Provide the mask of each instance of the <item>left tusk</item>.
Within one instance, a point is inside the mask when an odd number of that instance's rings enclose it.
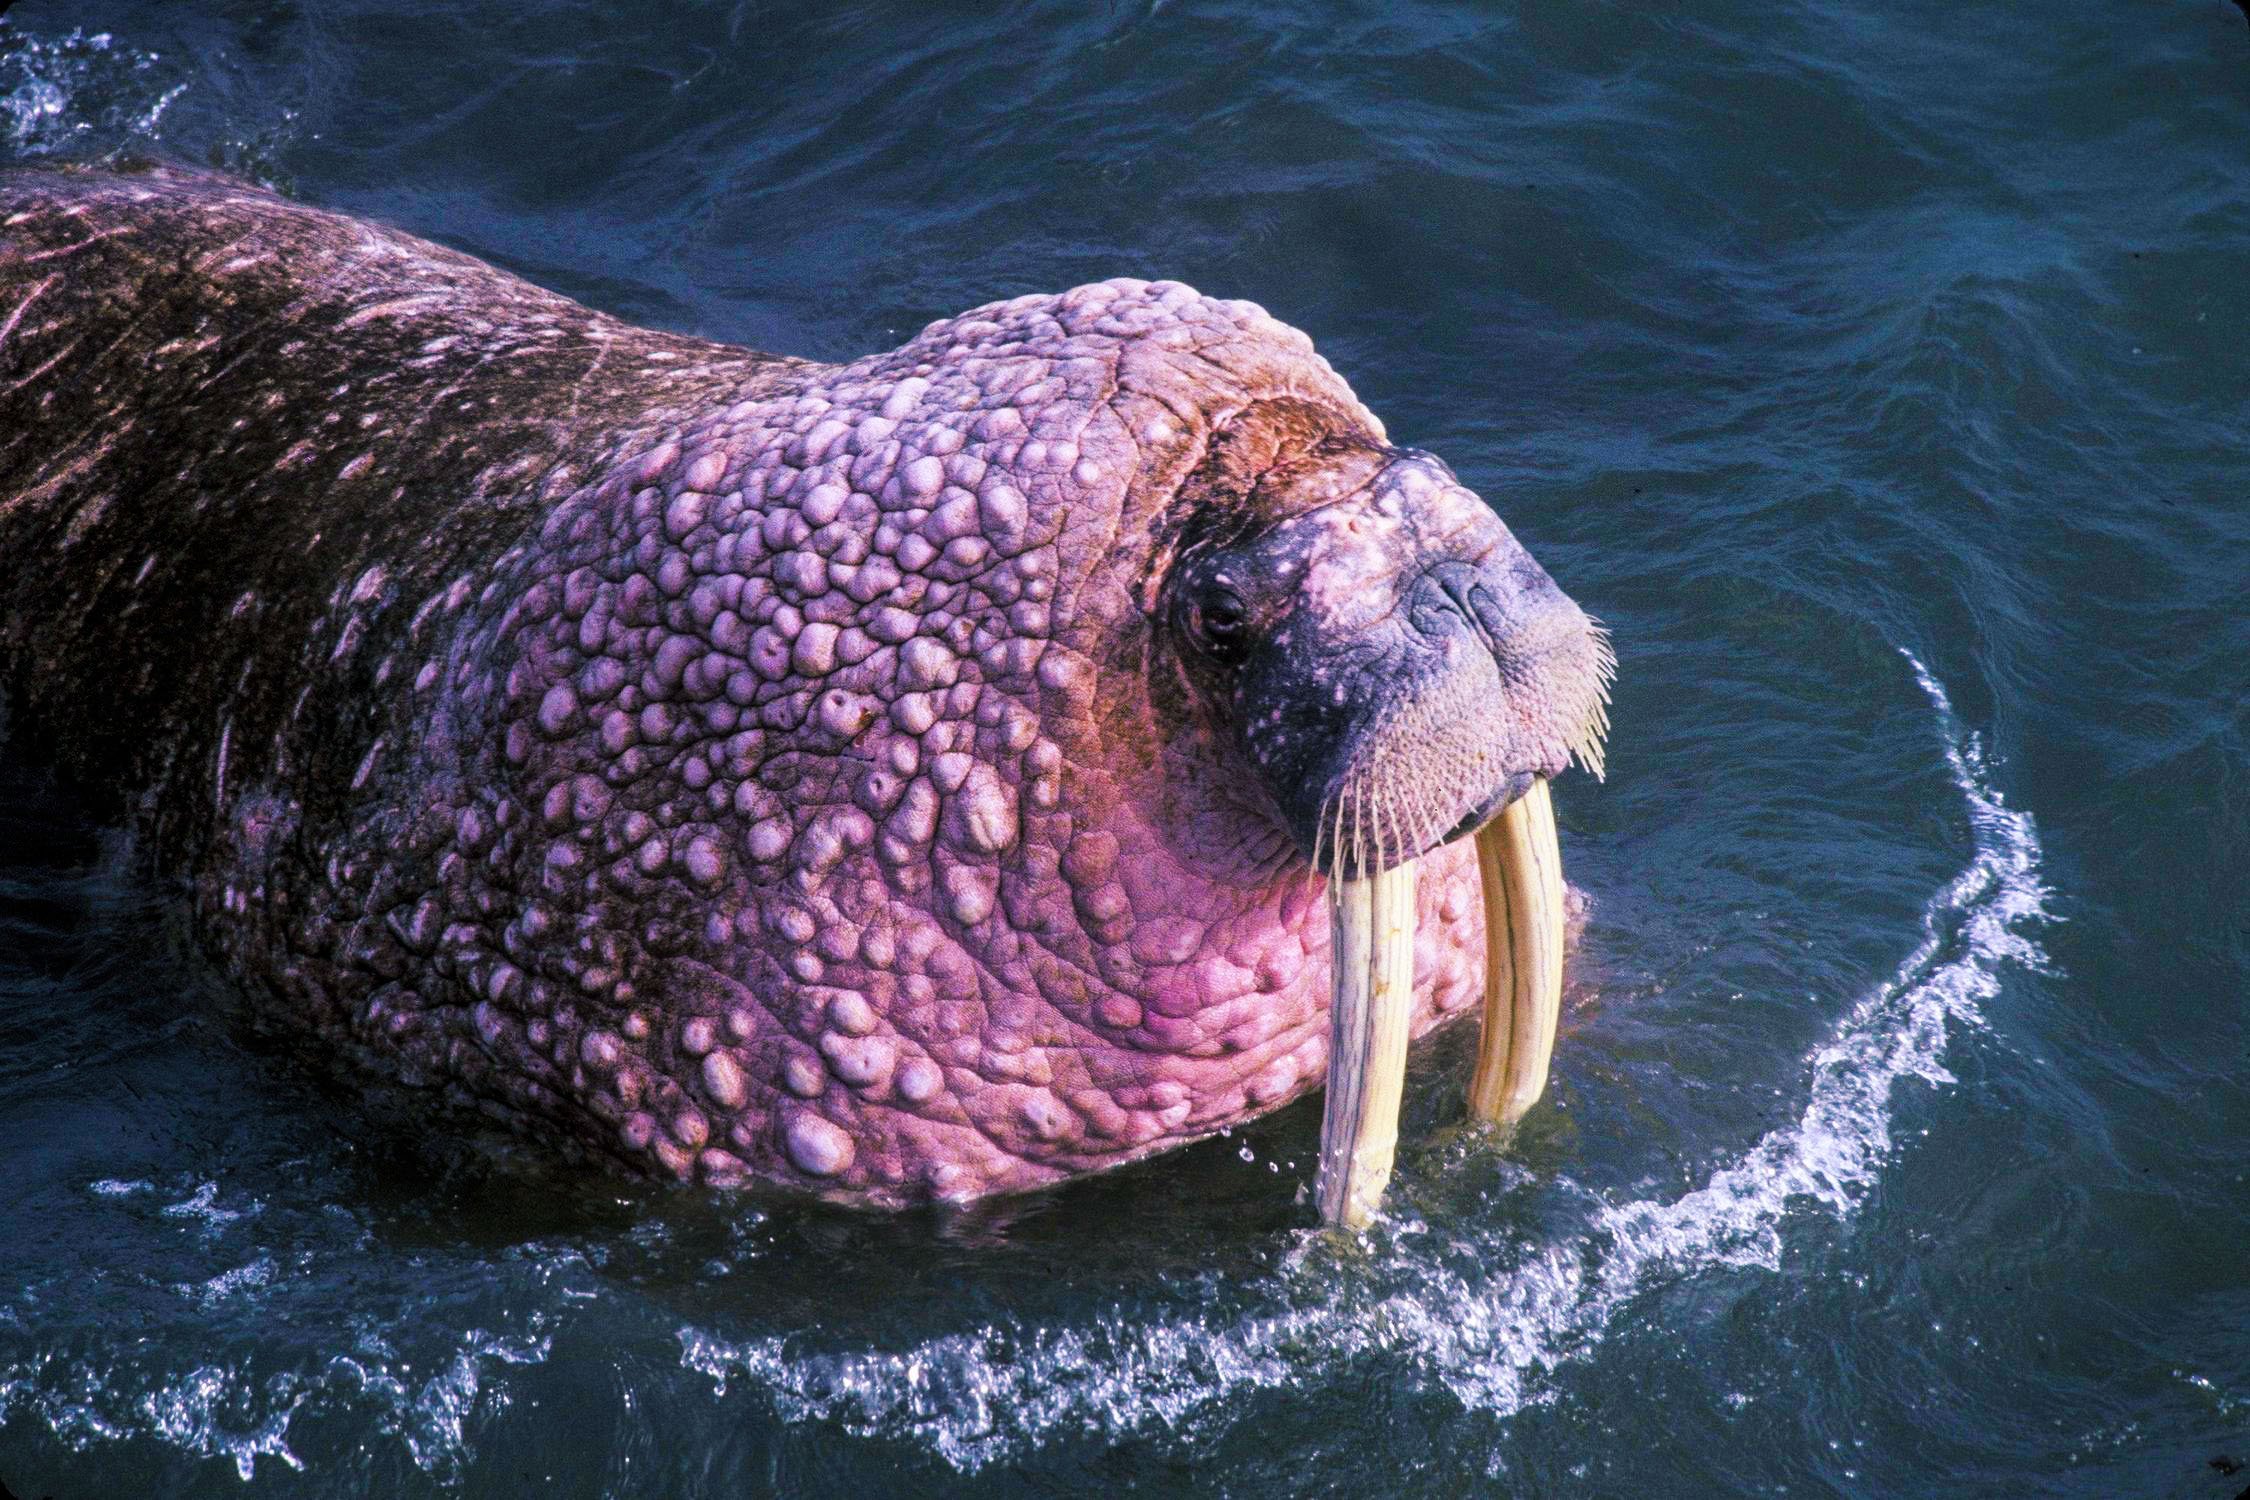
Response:
[[[1410,861],[1363,879],[1330,878],[1332,994],[1330,1055],[1317,1190],[1323,1222],[1363,1228],[1376,1213],[1393,1168],[1412,1010],[1416,912],[1414,863]]]
[[[1483,1032],[1467,1096],[1472,1118],[1511,1126],[1527,1112],[1544,1091],[1559,1022],[1564,944],[1564,901],[1558,838],[1547,780],[1541,778],[1475,836],[1484,903],[1487,943]]]

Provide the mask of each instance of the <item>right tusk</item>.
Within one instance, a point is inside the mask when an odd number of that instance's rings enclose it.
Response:
[[[1330,877],[1332,992],[1330,1058],[1316,1192],[1323,1222],[1363,1228],[1376,1213],[1393,1168],[1413,1005],[1416,908],[1413,860],[1365,878]]]
[[[1559,846],[1547,780],[1538,777],[1528,790],[1475,835],[1487,935],[1483,1032],[1467,1098],[1472,1118],[1511,1126],[1527,1112],[1544,1091],[1559,1021],[1565,923]]]

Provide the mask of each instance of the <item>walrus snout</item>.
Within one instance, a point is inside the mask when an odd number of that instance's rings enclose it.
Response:
[[[1610,657],[1604,634],[1517,541],[1487,505],[1433,458],[1395,450],[1356,492],[1276,521],[1250,540],[1208,549],[1180,563],[1172,591],[1185,650],[1216,714],[1228,722],[1300,854],[1323,872],[1357,874],[1383,870],[1482,826],[1541,777],[1557,775],[1574,759],[1598,770]],[[1365,470],[1365,456],[1355,451],[1336,466]],[[1210,638],[1214,609],[1225,626],[1223,642]]]
[[[1495,662],[1505,694],[1510,683],[1526,684],[1530,696],[1537,696],[1543,680],[1570,676],[1571,666],[1547,659],[1558,650],[1567,655],[1573,643],[1583,640],[1591,624],[1536,562],[1519,548],[1513,555],[1506,581],[1491,580],[1477,566],[1453,560],[1433,564],[1417,582],[1409,619],[1426,640],[1442,646],[1466,633]],[[1470,835],[1527,792],[1538,778],[1558,775],[1568,766],[1569,748],[1551,747],[1554,752],[1541,764],[1501,770],[1484,796],[1474,801],[1434,843],[1443,844]]]
[[[1553,580],[1533,558],[1513,542],[1499,564],[1446,561],[1432,565],[1418,582],[1410,618],[1427,639],[1442,644],[1466,630],[1497,667],[1504,695],[1534,718],[1544,717],[1525,738],[1546,750],[1545,758],[1519,768],[1524,772],[1554,777],[1578,759],[1599,775],[1603,711],[1612,664],[1604,631]]]
[[[1608,667],[1606,642],[1590,618],[1519,548],[1511,548],[1500,566],[1448,560],[1429,567],[1411,586],[1404,604],[1407,628],[1387,655],[1388,670],[1362,677],[1366,697],[1329,754],[1329,775],[1299,790],[1297,816],[1311,819],[1310,858],[1323,871],[1359,876],[1391,867],[1480,829],[1540,780],[1557,776],[1576,758],[1598,770]]]

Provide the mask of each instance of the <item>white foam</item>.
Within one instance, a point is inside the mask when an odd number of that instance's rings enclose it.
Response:
[[[129,1399],[121,1399],[116,1387],[125,1382],[96,1371],[43,1357],[21,1369],[0,1373],[0,1420],[33,1413],[58,1438],[77,1450],[95,1443],[153,1436],[195,1455],[232,1457],[242,1480],[252,1479],[258,1457],[274,1457],[299,1470],[304,1465],[285,1445],[288,1423],[306,1394],[292,1376],[279,1376],[260,1384],[221,1366],[199,1366]]]
[[[112,1197],[123,1197],[151,1191],[154,1185],[144,1180],[101,1179],[90,1184],[88,1190],[97,1196]]]
[[[79,1450],[97,1442],[154,1437],[194,1455],[232,1458],[243,1481],[251,1480],[259,1458],[275,1458],[297,1470],[306,1466],[286,1442],[294,1415],[310,1399],[331,1406],[356,1396],[380,1430],[397,1435],[419,1468],[441,1479],[454,1477],[473,1453],[467,1427],[507,1406],[510,1397],[488,1380],[487,1366],[543,1363],[552,1348],[544,1314],[533,1314],[528,1334],[498,1334],[470,1328],[425,1380],[408,1378],[415,1364],[377,1337],[363,1337],[351,1354],[337,1354],[308,1368],[258,1376],[246,1365],[201,1364],[175,1374],[154,1373],[129,1358],[98,1369],[43,1355],[0,1372],[0,1421],[30,1413],[64,1443]],[[216,1279],[206,1286],[184,1285],[175,1290],[204,1303],[270,1282],[273,1267],[268,1261]]]
[[[708,1376],[722,1396],[737,1376],[763,1390],[783,1415],[921,1443],[961,1470],[975,1470],[1061,1437],[1221,1425],[1245,1394],[1307,1381],[1359,1355],[1382,1354],[1451,1392],[1468,1407],[1505,1415],[1543,1398],[1542,1375],[1598,1345],[1622,1304],[1655,1281],[1726,1267],[1778,1268],[1784,1226],[1795,1213],[1849,1218],[1891,1154],[1893,1093],[1903,1080],[1951,1084],[1943,1057],[1952,1030],[1982,1026],[1981,1009],[2008,964],[2044,969],[2045,956],[2026,928],[2049,917],[2034,823],[1992,788],[1976,737],[1963,731],[1939,682],[1909,652],[1905,657],[1932,706],[1973,833],[1972,859],[1925,907],[1922,938],[1891,980],[1857,1002],[1804,1064],[1809,1083],[1803,1110],[1681,1198],[1596,1205],[1582,1231],[1557,1238],[1516,1263],[1418,1223],[1394,1223],[1371,1243],[1377,1262],[1356,1272],[1311,1255],[1285,1276],[1278,1309],[1248,1315],[1206,1303],[1167,1321],[1109,1312],[1079,1327],[968,1329],[893,1351],[819,1352],[786,1335],[730,1343],[690,1326],[679,1331],[683,1364]]]
[[[91,133],[106,140],[121,137],[153,143],[160,139],[163,117],[188,86],[185,82],[164,83],[160,77],[159,54],[117,45],[111,35],[77,30],[49,39],[18,31],[0,35],[0,56],[0,140],[27,157],[56,151]]]
[[[305,1465],[285,1444],[288,1423],[307,1392],[288,1388],[294,1383],[283,1377],[268,1383],[270,1400],[245,1403],[242,1385],[232,1370],[206,1365],[142,1397],[140,1410],[155,1433],[187,1452],[208,1456],[231,1455],[243,1482],[254,1478],[257,1458],[273,1457],[300,1471]],[[252,1404],[268,1407],[267,1413],[244,1431],[232,1425],[241,1407]]]
[[[490,1415],[509,1404],[505,1389],[486,1389],[484,1363],[522,1365],[543,1363],[551,1350],[551,1337],[543,1332],[545,1316],[534,1314],[531,1333],[509,1336],[472,1328],[463,1337],[452,1357],[428,1378],[412,1385],[401,1376],[412,1367],[379,1339],[364,1340],[356,1355],[339,1355],[330,1361],[328,1377],[351,1382],[392,1415],[393,1426],[419,1469],[447,1477],[473,1454],[467,1427],[473,1415]]]
[[[261,1256],[251,1262],[221,1273],[200,1283],[191,1282],[175,1284],[174,1291],[206,1307],[270,1284],[278,1274],[278,1267],[270,1257]]]
[[[245,1207],[238,1209],[224,1208],[218,1204],[219,1186],[215,1181],[205,1181],[188,1199],[166,1205],[160,1212],[167,1217],[197,1220],[206,1231],[219,1231],[233,1221],[259,1213],[263,1206],[257,1199],[250,1199]]]

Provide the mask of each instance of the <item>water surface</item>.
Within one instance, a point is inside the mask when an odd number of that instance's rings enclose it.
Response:
[[[855,357],[977,302],[1119,274],[1176,277],[1304,326],[1403,442],[1440,452],[1615,635],[1621,660],[1609,781],[1557,787],[1570,876],[1593,896],[1548,1099],[1507,1147],[1460,1127],[1465,1038],[1417,1052],[1389,1217],[1359,1242],[1307,1230],[1315,1105],[1106,1179],[989,1209],[889,1218],[744,1208],[430,1158],[323,1082],[245,1048],[129,852],[20,765],[0,778],[0,1480],[19,1494],[859,1494],[901,1491],[1617,1495],[2237,1495],[2250,1463],[2250,896],[2250,464],[2250,30],[2234,6],[1724,0],[1706,6],[1043,6],[986,16],[916,7],[637,6],[618,0],[23,0],[0,26],[0,159],[162,151],[441,239],[623,316],[815,358]]]

